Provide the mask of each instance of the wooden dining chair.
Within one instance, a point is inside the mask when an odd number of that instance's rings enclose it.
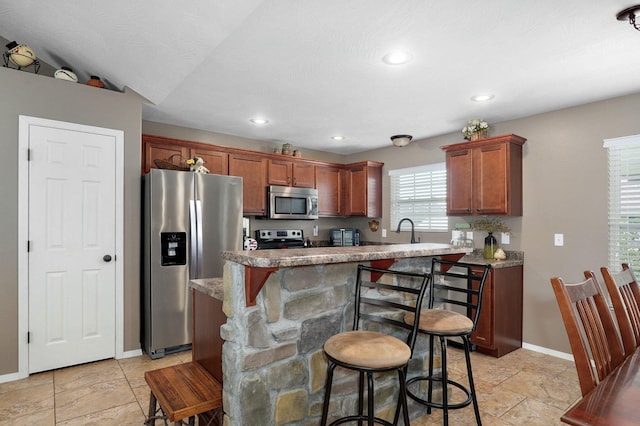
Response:
[[[611,315],[600,286],[598,282],[591,277],[582,282],[570,284],[564,282],[561,278],[555,277],[550,280],[557,300],[569,340],[577,371],[582,395],[584,396],[617,367],[621,364],[624,358],[621,344]]]
[[[612,272],[606,267],[600,268],[613,308],[621,338],[624,346],[625,357],[633,353],[640,344],[640,289],[631,270],[626,264],[626,268],[619,272]]]

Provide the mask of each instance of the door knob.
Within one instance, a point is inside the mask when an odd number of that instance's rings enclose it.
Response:
[[[103,256],[103,260],[106,262],[110,262],[112,259],[112,258],[109,254]]]

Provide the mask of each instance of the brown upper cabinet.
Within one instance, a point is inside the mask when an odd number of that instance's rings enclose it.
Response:
[[[383,163],[368,161],[350,164],[345,166],[345,189],[344,193],[345,205],[345,216],[381,217],[382,213],[382,192],[381,188],[382,182],[382,169]]]
[[[315,188],[315,166],[310,163],[298,162],[282,159],[270,159],[268,167],[268,181],[269,185],[276,185],[298,187]]]
[[[142,174],[148,173],[151,168],[156,168],[155,160],[163,160],[171,162],[177,166],[188,167],[185,162],[190,158],[197,157],[201,157],[205,161],[205,165],[210,171],[210,173],[228,175],[228,155],[226,152],[210,148],[203,144],[187,144],[182,141],[162,137],[143,135],[143,155]]]
[[[447,183],[447,216],[489,215],[522,216],[522,145],[526,142],[525,138],[512,134],[450,145],[441,147],[446,153]]]
[[[346,165],[291,157],[236,148],[150,135],[142,135],[142,175],[146,174],[152,168],[156,168],[155,160],[170,161],[174,164],[184,166],[187,159],[195,157],[202,157],[211,173],[224,175],[239,176],[243,178],[243,211],[245,215],[265,216],[267,212],[266,190],[268,185],[272,185],[318,188],[318,212],[320,217],[360,216],[367,217],[380,217],[382,209],[382,163],[367,161]]]
[[[336,166],[320,166],[319,164],[316,168],[316,182],[315,186],[318,191],[318,212],[319,216],[324,217],[343,216],[343,190],[344,168]]]
[[[253,215],[262,216],[266,215],[266,182],[267,160],[259,155],[250,155],[233,153],[229,155],[229,175],[234,176],[239,176],[243,178],[243,213],[246,215]]]

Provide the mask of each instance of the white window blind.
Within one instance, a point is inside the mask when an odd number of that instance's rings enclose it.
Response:
[[[626,262],[636,269],[640,268],[640,135],[605,140],[604,145],[608,153],[609,193],[608,223],[609,229],[609,267],[615,270],[621,270],[621,263]]]
[[[437,163],[428,165],[389,171],[391,183],[390,216],[390,224],[392,229],[396,229],[399,221],[405,217],[411,219],[415,225],[415,229],[420,231],[443,232],[448,232],[448,218],[446,214],[446,163]],[[402,230],[410,230],[410,225],[407,221],[402,223]]]

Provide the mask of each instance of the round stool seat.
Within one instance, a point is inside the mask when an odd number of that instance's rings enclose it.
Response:
[[[473,329],[473,321],[463,314],[447,310],[437,309],[424,309],[420,314],[419,329],[428,333],[441,334],[448,334],[452,335],[470,333]],[[405,322],[409,324],[413,324],[414,318],[414,314],[410,313],[405,316]]]
[[[393,368],[407,363],[411,356],[411,350],[409,346],[398,338],[380,333],[371,331],[356,330],[341,333],[331,337],[324,343],[324,351],[331,357],[340,362],[360,367],[371,368]]]

